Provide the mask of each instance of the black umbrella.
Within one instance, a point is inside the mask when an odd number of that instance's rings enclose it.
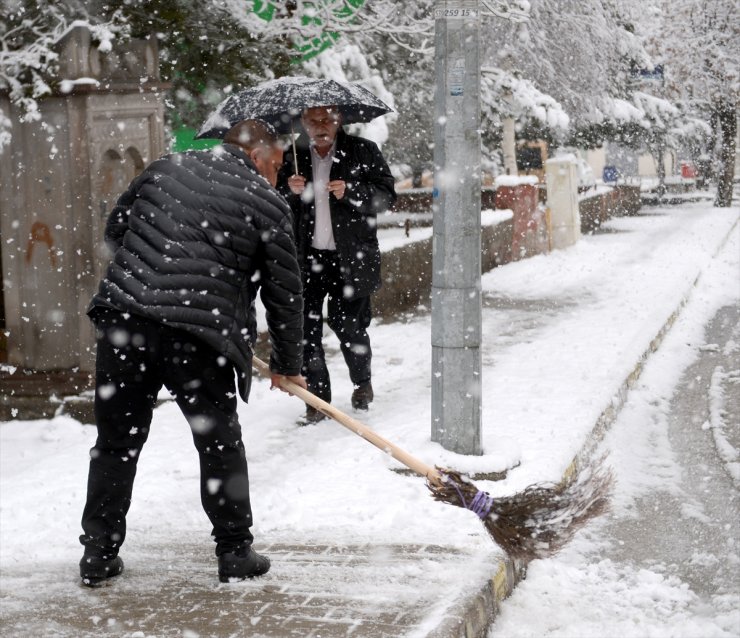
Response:
[[[244,119],[261,119],[273,125],[279,133],[290,133],[293,122],[305,108],[328,106],[337,106],[343,117],[343,123],[368,122],[377,117],[388,113],[393,110],[365,88],[356,84],[344,84],[333,80],[317,79],[300,76],[291,76],[268,81],[257,86],[234,93],[222,101],[201,127],[196,138],[222,138],[231,127]]]
[[[278,133],[293,133],[294,123],[304,109],[325,106],[337,106],[345,124],[363,122],[368,122],[377,117],[388,113],[393,110],[365,88],[356,84],[346,84],[331,80],[310,78],[302,76],[290,76],[264,82],[257,86],[234,93],[222,101],[201,127],[195,139],[208,138],[223,138],[231,127],[244,119],[261,119],[273,125]]]

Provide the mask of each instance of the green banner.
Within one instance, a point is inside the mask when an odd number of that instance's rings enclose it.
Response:
[[[294,40],[294,48],[301,54],[293,59],[293,63],[299,63],[311,59],[332,46],[340,37],[339,33],[332,31],[323,31],[324,24],[319,16],[319,10],[336,3],[340,5],[332,11],[333,17],[340,22],[346,22],[354,18],[365,3],[365,0],[343,0],[340,4],[334,0],[317,0],[313,2],[305,2],[304,7],[308,9],[316,9],[300,17],[302,27],[313,26],[323,29],[321,35],[313,37],[301,37]],[[275,3],[268,0],[247,0],[248,9],[254,12],[258,17],[266,22],[270,22],[275,19],[277,7]]]
[[[171,152],[180,152],[188,150],[197,150],[208,149],[223,142],[219,139],[206,139],[194,140],[197,133],[196,129],[187,127],[180,127],[172,129]]]
[[[259,0],[253,0],[252,5],[252,10],[258,17],[268,22],[272,21],[276,7],[272,2]]]

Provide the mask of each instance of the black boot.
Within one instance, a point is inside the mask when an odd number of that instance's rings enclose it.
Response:
[[[369,404],[373,401],[374,395],[371,382],[367,382],[361,384],[354,389],[351,399],[353,409],[358,410],[369,410]]]
[[[303,426],[316,424],[328,417],[325,414],[316,409],[311,406],[307,406],[306,413],[298,419],[297,424]]]
[[[233,581],[242,580],[266,574],[270,568],[270,560],[265,556],[259,554],[252,550],[250,546],[242,546],[231,552],[226,552],[218,556],[218,567],[219,581],[224,583]]]
[[[116,576],[122,573],[124,567],[122,559],[117,556],[105,558],[89,555],[83,555],[80,564],[80,575],[84,586],[95,587],[101,583],[106,579]]]

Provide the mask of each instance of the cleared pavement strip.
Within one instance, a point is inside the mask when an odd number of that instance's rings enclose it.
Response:
[[[260,637],[307,637],[360,636],[364,638],[397,638],[410,635],[456,636],[478,583],[467,591],[462,574],[483,556],[444,546],[398,545],[301,546],[274,544],[256,547],[272,559],[272,570],[263,578],[232,584],[218,584],[215,558],[208,547],[178,547],[176,554],[169,548],[130,548],[121,554],[126,564],[124,574],[95,589],[79,586],[75,565],[61,565],[51,573],[59,577],[50,581],[48,568],[38,583],[27,583],[34,575],[18,574],[24,582],[10,600],[14,577],[12,573],[3,574],[8,588],[0,597],[4,637],[49,636],[77,638],[106,635],[135,638],[178,636],[192,638],[239,636]],[[496,561],[492,544],[489,560],[492,572]]]

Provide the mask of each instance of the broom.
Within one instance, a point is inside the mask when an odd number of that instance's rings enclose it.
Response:
[[[366,440],[427,480],[427,485],[436,500],[471,510],[480,518],[492,539],[511,557],[525,562],[553,554],[565,545],[577,530],[590,519],[604,512],[607,507],[612,475],[604,469],[601,461],[579,473],[578,479],[548,486],[532,486],[515,495],[495,498],[477,488],[468,478],[453,470],[431,467],[390,442],[362,423],[285,378],[280,384],[282,388]],[[257,357],[253,357],[253,365],[264,377],[271,378],[269,366]]]

